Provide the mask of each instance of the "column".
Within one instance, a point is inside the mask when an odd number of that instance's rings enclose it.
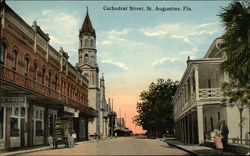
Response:
[[[198,65],[197,65],[193,68],[195,68],[195,86],[196,96],[196,100],[199,101],[199,76],[198,69]]]
[[[202,105],[198,105],[197,108],[197,112],[198,126],[198,138],[199,144],[205,143],[204,142],[204,130],[203,115],[203,107]]]
[[[8,150],[10,149],[10,114],[11,116],[10,112],[12,108],[13,107],[6,107],[6,123],[5,121],[6,124],[5,129],[6,127],[5,133],[6,131],[5,136],[6,134],[5,139],[5,149]]]

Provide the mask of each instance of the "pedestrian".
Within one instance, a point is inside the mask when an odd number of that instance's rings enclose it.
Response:
[[[227,144],[229,131],[225,123],[225,120],[223,120],[221,126],[220,125],[220,130],[222,142],[224,148],[226,148]]]
[[[221,155],[223,147],[223,145],[221,139],[220,132],[218,131],[215,132],[214,141],[215,147],[219,154],[220,155]]]

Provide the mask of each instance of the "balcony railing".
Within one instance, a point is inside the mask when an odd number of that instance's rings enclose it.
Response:
[[[221,88],[207,88],[203,89],[199,89],[199,99],[202,100],[218,99],[222,98],[222,95]]]
[[[97,116],[97,112],[93,109],[75,100],[57,92],[57,91],[50,88],[38,82],[17,72],[4,66],[0,65],[0,79],[15,85],[26,89],[30,91],[39,95],[41,95],[47,98],[47,99],[54,100],[62,104],[65,104],[71,106],[80,110],[88,114],[93,116]]]

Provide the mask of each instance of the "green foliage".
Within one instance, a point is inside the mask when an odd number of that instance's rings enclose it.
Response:
[[[222,100],[222,105],[225,106],[232,106],[230,107],[237,106],[238,110],[243,110],[245,108],[250,107],[250,87],[243,87],[238,85],[235,81],[231,81],[230,83],[223,83],[222,88],[225,99]]]
[[[171,131],[173,130],[173,106],[171,103],[176,90],[178,86],[178,82],[177,81],[173,82],[170,78],[166,81],[163,79],[158,79],[156,84],[155,82],[151,83],[148,91],[145,91],[141,92],[140,97],[141,102],[137,103],[137,110],[138,114],[134,118],[134,122],[138,123],[137,124],[142,126],[144,130],[146,130],[149,132],[153,132],[157,133],[156,135],[164,133],[166,130]]]
[[[235,82],[236,81],[232,81],[229,83],[224,83],[222,87],[223,92],[225,99],[222,100],[222,105],[226,106],[230,106],[232,107],[237,106],[238,109],[240,114],[240,134],[241,144],[242,142],[242,136],[243,120],[242,113],[245,108],[250,108],[250,87],[248,86],[249,87],[244,86],[240,86],[239,83]]]
[[[249,3],[245,2],[232,2],[228,7],[222,8],[222,10],[219,14],[220,19],[221,17],[222,22],[225,27],[225,32],[222,38],[224,41],[224,50],[226,54],[227,59],[221,65],[222,70],[229,74],[230,78],[238,81],[242,85],[250,85],[250,38],[249,40],[250,34],[250,10]]]

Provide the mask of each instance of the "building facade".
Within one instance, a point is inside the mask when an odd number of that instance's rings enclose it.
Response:
[[[71,123],[71,128],[76,132],[77,140],[88,140],[88,119],[97,116],[97,112],[89,106],[88,99],[88,90],[89,82],[87,78],[82,75],[82,70],[77,66],[71,65],[68,61],[68,55],[62,48],[58,51],[53,48],[49,43],[50,39],[49,35],[43,32],[35,21],[31,27],[4,2],[0,3],[1,24],[0,47],[0,148],[8,150],[12,148],[44,144],[49,140],[47,138],[51,135],[53,122],[59,119],[69,120]]]
[[[221,102],[223,98],[221,87],[223,82],[228,82],[228,77],[221,71],[219,66],[225,59],[224,55],[220,47],[223,43],[222,39],[218,38],[212,44],[203,58],[199,60],[190,60],[188,57],[187,63],[187,67],[185,72],[181,80],[172,102],[174,106],[175,134],[178,139],[182,141],[187,143],[202,144],[206,140],[211,140],[211,137],[213,137],[213,131],[220,128],[218,126],[220,122],[224,120],[229,130],[229,138],[235,138],[239,137],[239,112],[236,107],[222,107]],[[249,109],[245,109],[243,113],[244,120],[243,125],[243,132],[244,138],[249,138]]]

